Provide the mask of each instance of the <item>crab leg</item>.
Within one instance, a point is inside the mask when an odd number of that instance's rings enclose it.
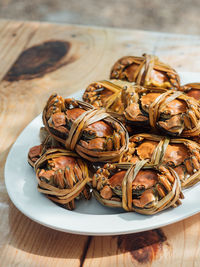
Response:
[[[200,165],[199,162],[195,156],[192,156],[191,159],[193,165],[195,169],[192,171],[194,171],[197,170],[195,171],[199,170]]]
[[[188,116],[190,119],[193,125],[196,126],[198,122],[198,121],[195,114],[192,110],[188,110],[187,115],[188,113]]]
[[[185,162],[185,166],[189,174],[192,174],[193,172],[193,168],[191,158],[187,159],[183,162]]]
[[[160,168],[160,170],[167,178],[171,183],[174,183],[174,178],[171,174],[169,170],[163,166],[160,166],[159,170]]]
[[[166,194],[163,188],[159,183],[158,185],[157,183],[156,188],[160,196],[161,198],[162,196],[162,198],[166,196]]]
[[[162,175],[158,175],[159,179],[159,180],[161,183],[165,188],[168,192],[171,192],[172,188],[171,184],[167,178],[168,177],[166,177]]]

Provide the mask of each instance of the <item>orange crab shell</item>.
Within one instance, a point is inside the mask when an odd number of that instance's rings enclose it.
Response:
[[[159,88],[149,88],[138,92],[139,97],[139,101],[135,101],[126,108],[124,114],[127,120],[134,125],[138,125],[139,123],[143,125],[149,125],[154,131],[159,130],[173,136],[177,136],[192,137],[200,135],[200,103],[194,99],[190,97],[179,91],[168,90]]]
[[[43,147],[42,146],[42,145],[36,145],[38,146],[34,146],[29,149],[28,156],[28,162],[33,168],[35,163],[40,157],[42,152]]]
[[[180,88],[180,80],[179,76],[176,71],[166,64],[160,62],[158,58],[152,55],[144,54],[142,57],[126,56],[120,59],[116,62],[112,68],[110,78],[115,79],[127,80],[130,82],[135,82],[138,84],[146,87],[147,86],[161,87],[170,89],[173,88]]]
[[[184,92],[184,93],[190,97],[192,97],[198,101],[200,101],[200,83],[190,83],[188,84],[187,84],[181,87],[180,90]]]
[[[162,164],[170,166],[177,172],[181,181],[183,187],[188,187],[199,181],[200,173],[200,146],[195,142],[191,140],[185,139],[180,139],[170,138],[149,134],[141,133],[130,137],[129,144],[129,149],[123,156],[119,162],[130,162],[134,164],[141,160],[147,160],[155,164]]]
[[[153,69],[150,74],[150,80],[155,81],[153,82],[160,85],[168,81],[167,75],[164,72],[156,70]],[[134,75],[134,73],[137,73],[139,66],[139,64],[134,64],[129,65],[124,72],[126,77],[129,82],[135,82]]]
[[[186,159],[189,157],[188,151],[185,145],[181,144],[168,144],[162,163],[164,164],[168,164],[169,162],[173,162],[174,165],[177,166],[181,164]],[[153,153],[158,145],[159,142],[151,141],[147,140],[149,141],[144,141],[143,143],[136,148],[137,154],[139,156],[140,160],[147,159],[151,160]]]
[[[156,172],[153,170],[141,170],[137,175],[132,184],[133,191],[134,190],[136,190],[138,188],[148,189],[152,187],[158,180],[158,178]],[[101,191],[100,190],[100,194],[103,198],[107,199],[111,199],[113,197],[112,188],[118,187],[121,188],[122,186],[122,182],[126,174],[126,172],[127,171],[123,170],[116,173],[112,176],[110,177],[108,181],[108,185],[105,185]]]

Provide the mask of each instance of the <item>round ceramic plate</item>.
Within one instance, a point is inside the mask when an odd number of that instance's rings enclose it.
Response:
[[[72,211],[67,210],[53,203],[42,194],[37,191],[37,182],[35,178],[34,170],[27,164],[27,155],[29,148],[40,143],[39,138],[39,130],[42,125],[41,116],[38,116],[25,128],[16,141],[9,153],[5,168],[5,182],[8,193],[12,201],[19,210],[31,219],[45,226],[62,231],[79,234],[96,235],[111,235],[133,233],[152,229],[170,224],[181,220],[199,212],[200,211],[199,198],[200,184],[184,191],[185,198],[182,202],[182,205],[175,209],[170,209],[155,215],[147,216],[129,212],[125,212],[120,209],[114,209],[105,207],[100,204],[93,198],[89,201],[84,200],[76,201],[76,209]],[[182,83],[195,82],[200,80],[198,73],[181,73]],[[72,96],[76,98],[81,99],[83,91],[80,91]]]

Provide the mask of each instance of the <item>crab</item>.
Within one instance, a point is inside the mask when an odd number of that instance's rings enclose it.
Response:
[[[179,91],[168,90],[161,88],[151,88],[138,91],[138,100],[130,104],[125,110],[124,114],[127,120],[133,124],[131,125],[136,125],[140,124],[145,125],[149,125],[155,130],[159,130],[170,135],[179,136],[183,136],[187,137],[198,136],[200,132],[200,104],[194,99],[190,97]]]
[[[180,90],[184,92],[187,95],[191,97],[192,97],[198,101],[200,101],[200,83],[190,83],[188,84],[187,84],[181,87]]]
[[[97,108],[101,108],[102,107],[106,109],[106,111],[117,113],[117,114],[122,115],[127,105],[127,101],[129,101],[136,96],[135,91],[140,89],[140,86],[136,85],[133,83],[117,80],[105,80],[103,81],[95,82],[89,85],[86,89],[83,95],[83,100],[88,103],[92,104],[93,106]]]
[[[180,204],[179,198],[183,198],[180,187],[180,182],[177,174],[170,167],[162,165],[157,167],[152,164],[146,164],[147,161],[138,161],[135,165],[129,164],[107,164],[96,172],[93,177],[92,185],[94,189],[94,194],[98,201],[107,206],[116,207],[122,207],[128,211],[135,211],[144,214],[153,214],[171,206],[175,207]]]
[[[118,60],[114,65],[111,70],[110,79],[116,79],[125,80],[130,82],[134,82],[139,85],[147,87],[147,86],[160,87],[170,89],[180,89],[180,80],[179,76],[175,70],[168,65],[159,61],[158,57],[151,55],[143,54],[142,57],[128,56],[123,57]]]
[[[191,140],[187,139],[178,139],[155,135],[143,133],[132,136],[129,140],[129,150],[125,153],[123,155],[120,162],[129,162],[133,164],[141,160],[147,160],[153,164],[163,164],[172,167],[176,172],[179,176],[183,188],[189,187],[196,183],[200,180],[200,146],[195,142]]]
[[[128,139],[128,134],[121,122],[114,118],[113,118],[102,109],[98,110],[89,104],[84,102],[71,99],[64,99],[56,95],[52,95],[48,101],[43,113],[43,122],[50,135],[54,137],[58,141],[65,145],[66,149],[74,150],[83,157],[91,161],[111,160],[115,160],[127,149]]]
[[[116,80],[111,80],[107,81],[105,80],[103,81],[95,82],[89,85],[85,91],[83,95],[83,100],[88,103],[92,104],[97,109],[101,108],[105,108],[106,112],[118,119],[124,125],[130,135],[137,131],[134,126],[134,132],[126,117],[125,119],[124,113],[125,109],[133,103],[138,102],[138,91],[145,89],[140,86],[133,83],[130,83],[126,81]]]
[[[57,203],[58,203],[71,210],[75,208],[74,200],[82,196],[86,199],[89,199],[91,195],[89,187],[87,184],[90,180],[86,163],[81,159],[73,152],[61,149],[50,149],[45,152],[35,164],[35,169],[38,182],[39,186],[38,187],[39,192],[46,194],[48,198]]]

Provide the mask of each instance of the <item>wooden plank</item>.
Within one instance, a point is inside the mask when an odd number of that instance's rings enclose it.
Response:
[[[200,42],[200,38],[195,36],[175,35],[163,34],[139,31],[116,30],[96,28],[69,26],[45,24],[41,24],[39,30],[36,31],[33,37],[25,48],[43,44],[47,41],[57,41],[69,43],[70,48],[60,62],[62,66],[47,74],[42,76],[29,84],[30,89],[33,85],[39,89],[34,88],[35,95],[40,94],[45,91],[47,93],[53,89],[61,93],[70,93],[81,88],[85,88],[91,81],[108,78],[111,66],[121,56],[133,54],[140,55],[145,52],[156,54],[175,68],[181,70],[200,71],[200,59],[197,52]],[[28,82],[21,81],[14,86],[21,86],[21,82],[26,85]],[[187,57],[187,64],[184,63]]]
[[[26,45],[30,40],[33,36],[39,25],[38,23],[32,23],[32,26],[30,27],[26,24],[22,22],[18,22],[12,23],[14,22],[1,21],[0,26],[0,52],[1,50],[0,57],[0,63],[1,61],[0,70],[0,81],[7,72],[18,56],[22,51]]]
[[[15,207],[11,204],[9,208],[9,223],[7,226],[9,231],[8,231],[6,236],[5,245],[1,244],[0,251],[0,259],[2,267],[15,266],[59,266],[80,266],[82,258],[84,251],[84,247],[87,242],[88,237],[84,236],[74,235],[53,230],[49,228],[40,225],[32,221],[19,212]]]
[[[0,233],[3,237],[0,246],[0,262],[5,262],[7,266],[15,264],[22,266],[40,266],[67,265],[79,266],[81,262],[88,243],[88,237],[60,233],[34,223],[21,214],[9,201],[3,182],[3,169],[9,148],[16,139],[20,132],[36,115],[40,113],[48,96],[55,91],[65,96],[80,89],[85,88],[91,81],[108,78],[110,69],[116,59],[125,55],[139,55],[143,52],[157,54],[162,60],[167,62],[178,70],[200,71],[200,59],[197,52],[200,42],[200,37],[194,36],[163,34],[149,32],[74,26],[16,22],[8,22],[2,21],[0,25],[0,57],[1,61],[0,72],[0,79],[4,79],[0,84],[0,123],[1,127],[0,136],[0,214],[1,218]],[[187,265],[192,257],[194,265],[199,266],[199,237],[193,234],[199,232],[199,214],[185,221],[163,228],[164,233],[155,231],[152,234],[157,241],[150,245],[146,245],[152,253],[150,253],[150,262],[139,262],[145,266],[157,266],[166,262],[169,266],[174,260],[178,266]],[[115,237],[92,237],[85,261],[83,266],[92,266],[96,264],[105,266],[138,265],[138,256],[141,252],[140,248],[127,247],[125,240],[129,240],[127,236],[123,238]],[[191,252],[186,252],[189,246]],[[161,234],[161,241],[158,239]],[[138,238],[131,235],[129,237]]]
[[[200,230],[200,214],[199,214],[180,222],[156,230],[140,233],[120,236],[94,237],[91,242],[85,259],[83,263],[83,267],[99,266],[141,266],[148,267],[146,266],[158,267],[163,265],[167,267],[173,266],[182,267],[199,266]]]
[[[3,173],[6,157],[12,143],[14,142],[21,131],[32,118],[41,111],[43,103],[47,100],[45,95],[41,100],[39,96],[48,92],[42,92],[43,87],[37,88],[38,92],[30,89],[35,88],[35,79],[29,80],[12,82],[4,80],[0,84],[0,121],[1,125],[0,138],[0,218],[1,216],[0,231],[1,238],[0,245],[0,258],[1,266],[13,266],[17,265],[22,266],[70,266],[80,266],[85,247],[87,245],[88,237],[68,234],[49,229],[38,224],[28,219],[13,206],[9,200],[5,187],[3,179]],[[31,24],[19,22],[7,22],[3,21],[0,25],[0,57],[1,61],[0,72],[0,79],[2,79],[17,59],[22,51],[28,47],[35,33],[39,30],[39,23],[31,23]],[[34,64],[33,60],[30,64]],[[23,61],[21,64],[25,64]]]

